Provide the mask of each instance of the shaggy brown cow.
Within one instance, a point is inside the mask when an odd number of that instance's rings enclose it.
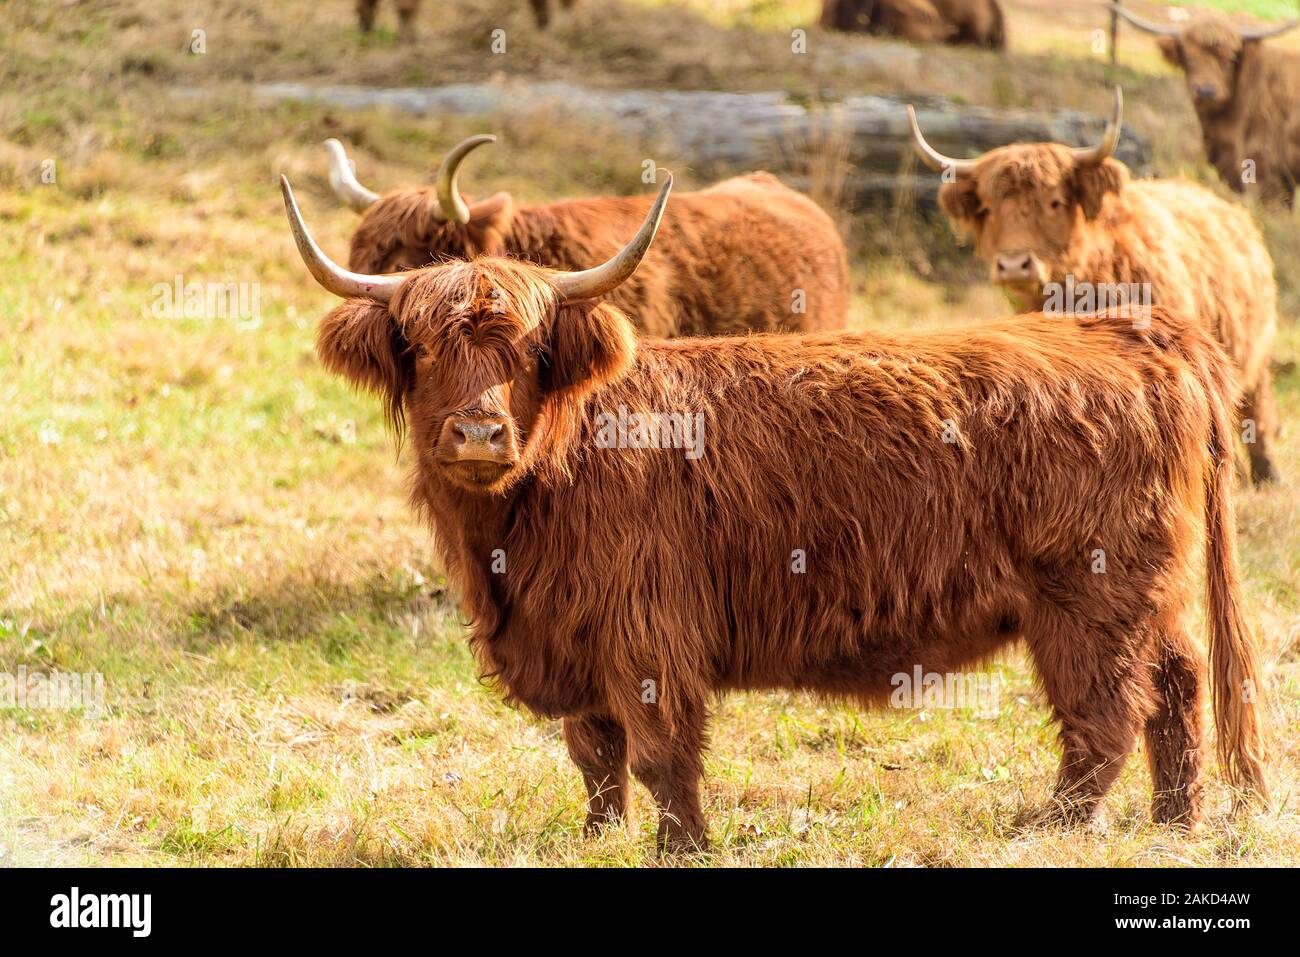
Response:
[[[1210,329],[1235,362],[1244,388],[1241,429],[1249,452],[1252,477],[1259,482],[1275,477],[1268,446],[1277,434],[1277,414],[1273,396],[1270,356],[1276,325],[1276,287],[1271,256],[1249,212],[1186,180],[1130,180],[1128,168],[1111,157],[1121,131],[1122,98],[1116,89],[1114,113],[1102,146],[1076,150],[1052,143],[1011,145],[991,151],[976,159],[950,159],[927,145],[909,107],[915,146],[923,160],[946,178],[938,199],[959,234],[973,238],[977,254],[991,265],[992,280],[1002,286],[1019,309],[1056,311],[1072,309],[1076,289],[1086,309],[1096,308],[1097,296],[1142,299],[1170,307]]]
[[[1006,34],[1003,13],[996,0],[825,0],[820,21],[822,28],[852,32],[861,31],[884,36],[895,36],[917,43],[934,43],[943,42],[1006,49]]]
[[[1241,608],[1231,502],[1232,372],[1219,346],[1200,329],[1157,306],[1146,329],[1118,317],[1030,317],[932,333],[775,335],[669,341],[634,338],[628,318],[600,298],[631,274],[650,243],[672,179],[668,178],[636,239],[610,262],[584,273],[562,273],[503,258],[444,263],[399,276],[359,276],[330,263],[307,234],[286,182],[283,187],[295,238],[313,276],[347,300],[321,322],[317,349],[326,367],[381,395],[394,421],[409,423],[415,457],[411,499],[429,521],[472,624],[471,644],[483,668],[515,703],[564,721],[565,740],[589,790],[589,828],[620,818],[628,800],[628,768],[655,795],[661,845],[703,846],[707,832],[699,795],[708,707],[719,690],[803,688],[868,703],[887,699],[899,675],[969,669],[1023,637],[1061,730],[1064,753],[1050,817],[1065,823],[1088,819],[1142,732],[1148,745],[1156,820],[1192,824],[1200,813],[1202,655],[1182,623],[1199,531],[1205,529],[1211,673],[1220,759],[1233,785],[1264,793],[1254,690],[1256,660]]]
[[[1183,72],[1202,131],[1207,157],[1226,185],[1239,194],[1256,186],[1264,202],[1293,205],[1300,169],[1300,53],[1260,42],[1300,26],[1300,19],[1271,28],[1238,28],[1223,14],[1212,10],[1181,26],[1155,24],[1116,6],[1117,12],[1137,28],[1158,35],[1157,45],[1165,58]]]
[[[845,326],[849,287],[846,248],[832,219],[811,200],[764,172],[729,179],[699,192],[678,195],[666,217],[658,244],[636,276],[613,293],[612,302],[633,315],[643,333],[658,336],[714,335],[750,331],[808,331]],[[462,142],[443,160],[432,188],[404,188],[381,197],[359,185],[339,141],[327,141],[331,162],[331,181],[341,199],[365,214],[352,239],[349,267],[363,273],[393,272],[447,258],[469,258],[479,254],[506,255],[557,268],[579,269],[612,256],[645,215],[651,201],[645,197],[604,197],[515,206],[509,195],[502,192],[469,206],[461,198],[456,179],[467,154],[495,137],[478,135]]]

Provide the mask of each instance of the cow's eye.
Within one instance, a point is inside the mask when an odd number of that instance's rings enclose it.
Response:
[[[1065,201],[1059,198],[1053,198],[1050,203],[1051,209],[1058,210],[1065,208]]]

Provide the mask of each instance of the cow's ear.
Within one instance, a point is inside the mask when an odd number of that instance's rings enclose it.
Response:
[[[543,386],[547,391],[580,393],[589,391],[620,376],[630,368],[635,355],[636,344],[631,322],[620,310],[602,301],[589,300],[558,306],[545,351]]]
[[[1073,177],[1073,187],[1075,199],[1082,209],[1086,218],[1090,220],[1095,219],[1100,212],[1105,196],[1109,193],[1117,193],[1121,191],[1127,178],[1126,168],[1117,161],[1108,158],[1100,164],[1075,166]]]
[[[942,185],[939,194],[940,207],[956,228],[958,233],[964,235],[972,235],[978,223],[981,203],[975,181],[967,177]]]
[[[318,330],[316,344],[317,354],[326,368],[342,376],[357,386],[374,392],[384,400],[387,418],[400,436],[404,423],[404,399],[414,377],[414,362],[407,342],[386,306],[366,300],[353,299],[337,307],[324,318]]]
[[[506,250],[505,245],[510,235],[513,218],[513,201],[509,194],[501,192],[470,206],[470,218],[467,227],[476,252],[483,255],[498,256],[505,254]]]
[[[1181,68],[1183,64],[1180,42],[1178,37],[1169,35],[1161,35],[1156,38],[1156,44],[1164,59],[1173,66]]]

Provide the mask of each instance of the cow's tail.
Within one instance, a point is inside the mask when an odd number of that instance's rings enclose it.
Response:
[[[1223,773],[1239,795],[1266,801],[1267,791],[1263,767],[1265,752],[1259,716],[1263,706],[1263,693],[1254,643],[1243,613],[1241,587],[1237,563],[1235,523],[1231,500],[1234,471],[1235,433],[1230,403],[1235,393],[1224,364],[1219,362],[1208,378],[1213,419],[1209,462],[1206,469],[1205,490],[1207,609],[1210,638],[1211,693],[1217,734],[1217,755]]]

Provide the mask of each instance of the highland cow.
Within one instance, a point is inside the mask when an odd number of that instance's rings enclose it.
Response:
[[[943,43],[973,45],[1001,50],[1006,48],[1006,34],[1003,13],[997,0],[825,0],[820,21],[822,28],[849,32],[860,31],[882,36],[898,37],[916,43]]]
[[[847,317],[849,284],[846,249],[833,220],[812,201],[763,172],[728,179],[705,190],[677,196],[665,219],[658,244],[636,275],[613,293],[611,302],[632,315],[643,333],[660,337],[710,335],[759,331],[810,331],[843,327]],[[364,214],[352,240],[349,268],[364,273],[394,272],[449,258],[505,255],[560,269],[580,269],[612,256],[645,215],[650,203],[645,197],[603,197],[518,206],[503,192],[469,205],[460,195],[457,176],[467,154],[495,137],[478,135],[462,142],[442,161],[433,187],[402,189],[381,197],[358,183],[339,141],[328,140],[332,185],[345,203]]]
[[[1261,42],[1300,26],[1300,18],[1269,28],[1237,28],[1224,14],[1211,10],[1180,26],[1156,24],[1115,5],[1114,9],[1131,24],[1158,37],[1157,44],[1164,58],[1182,71],[1201,127],[1207,157],[1227,186],[1238,193],[1257,191],[1264,202],[1293,205],[1300,167],[1300,53]]]
[[[1150,302],[1169,307],[1211,331],[1234,361],[1244,390],[1239,428],[1246,442],[1254,481],[1267,481],[1276,475],[1268,449],[1278,430],[1269,358],[1276,328],[1276,286],[1270,254],[1249,212],[1186,180],[1131,180],[1128,169],[1112,157],[1122,126],[1122,97],[1116,89],[1113,115],[1100,146],[1074,149],[1051,143],[1009,145],[973,159],[954,159],[937,152],[925,140],[909,107],[916,150],[924,162],[944,176],[939,203],[959,235],[973,239],[977,255],[990,264],[991,277],[1023,311],[1045,309],[1064,288],[1087,285],[1098,291],[1139,289]]]
[[[296,243],[313,277],[346,301],[322,320],[316,345],[325,367],[377,393],[414,448],[411,500],[429,522],[472,625],[471,645],[484,671],[514,703],[564,722],[565,741],[589,791],[588,829],[620,819],[628,802],[628,769],[655,797],[660,845],[676,849],[706,845],[700,790],[708,710],[717,691],[801,688],[872,704],[888,699],[896,674],[961,671],[1024,639],[1060,729],[1064,753],[1048,818],[1065,823],[1088,820],[1142,733],[1153,778],[1155,819],[1192,826],[1200,814],[1202,655],[1183,625],[1199,531],[1204,530],[1211,681],[1220,759],[1233,786],[1264,794],[1254,649],[1242,615],[1231,502],[1232,374],[1220,347],[1198,327],[1157,306],[1146,328],[1112,316],[1026,317],[930,333],[832,333],[638,341],[626,316],[602,298],[633,274],[648,250],[672,184],[668,177],[637,236],[607,263],[573,274],[488,256],[385,277],[352,273],[329,261],[308,234],[286,181],[281,182]],[[599,422],[617,409],[700,415],[703,455],[598,441]]]

